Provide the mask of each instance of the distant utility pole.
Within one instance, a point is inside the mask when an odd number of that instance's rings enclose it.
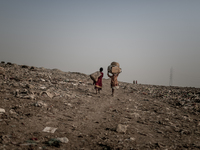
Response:
[[[173,68],[171,66],[170,71],[170,77],[169,86],[172,86],[173,78]]]

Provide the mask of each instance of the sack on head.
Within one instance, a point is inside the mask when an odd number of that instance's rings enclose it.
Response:
[[[118,66],[120,66],[119,63],[115,62],[112,62],[111,65],[108,66],[107,71],[110,73],[115,74],[123,72],[122,71],[122,69]]]
[[[111,65],[114,66],[120,67],[119,63],[117,62],[112,62]]]

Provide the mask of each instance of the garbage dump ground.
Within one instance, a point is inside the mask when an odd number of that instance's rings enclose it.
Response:
[[[100,94],[95,94],[95,90],[89,75],[76,72],[66,72],[56,69],[50,69],[40,68],[32,66],[20,65],[9,63],[0,63],[0,149],[3,150],[53,150],[57,149],[66,150],[130,150],[159,149],[171,150],[172,149],[200,149],[200,89],[189,87],[176,87],[136,84],[119,82],[120,88],[116,92],[114,97],[111,96],[110,79],[103,79],[103,89]]]

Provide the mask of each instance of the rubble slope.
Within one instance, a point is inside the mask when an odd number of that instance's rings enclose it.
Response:
[[[88,150],[92,149],[96,150],[123,149],[123,150],[136,149],[200,149],[200,119],[199,115],[200,111],[200,89],[189,87],[175,87],[137,84],[133,84],[119,81],[120,87],[116,92],[114,97],[111,96],[110,79],[103,79],[103,89],[100,94],[95,94],[94,86],[91,79],[88,75],[76,72],[66,72],[56,69],[50,69],[34,67],[9,63],[1,63],[0,66],[3,70],[0,76],[0,149],[32,149],[36,150],[41,149],[46,149],[50,150],[57,149],[66,149],[75,150],[79,149]]]

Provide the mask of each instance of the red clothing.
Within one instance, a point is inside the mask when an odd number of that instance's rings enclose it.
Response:
[[[102,88],[102,84],[103,72],[99,72],[101,73],[101,76],[100,76],[95,84],[95,88]]]

